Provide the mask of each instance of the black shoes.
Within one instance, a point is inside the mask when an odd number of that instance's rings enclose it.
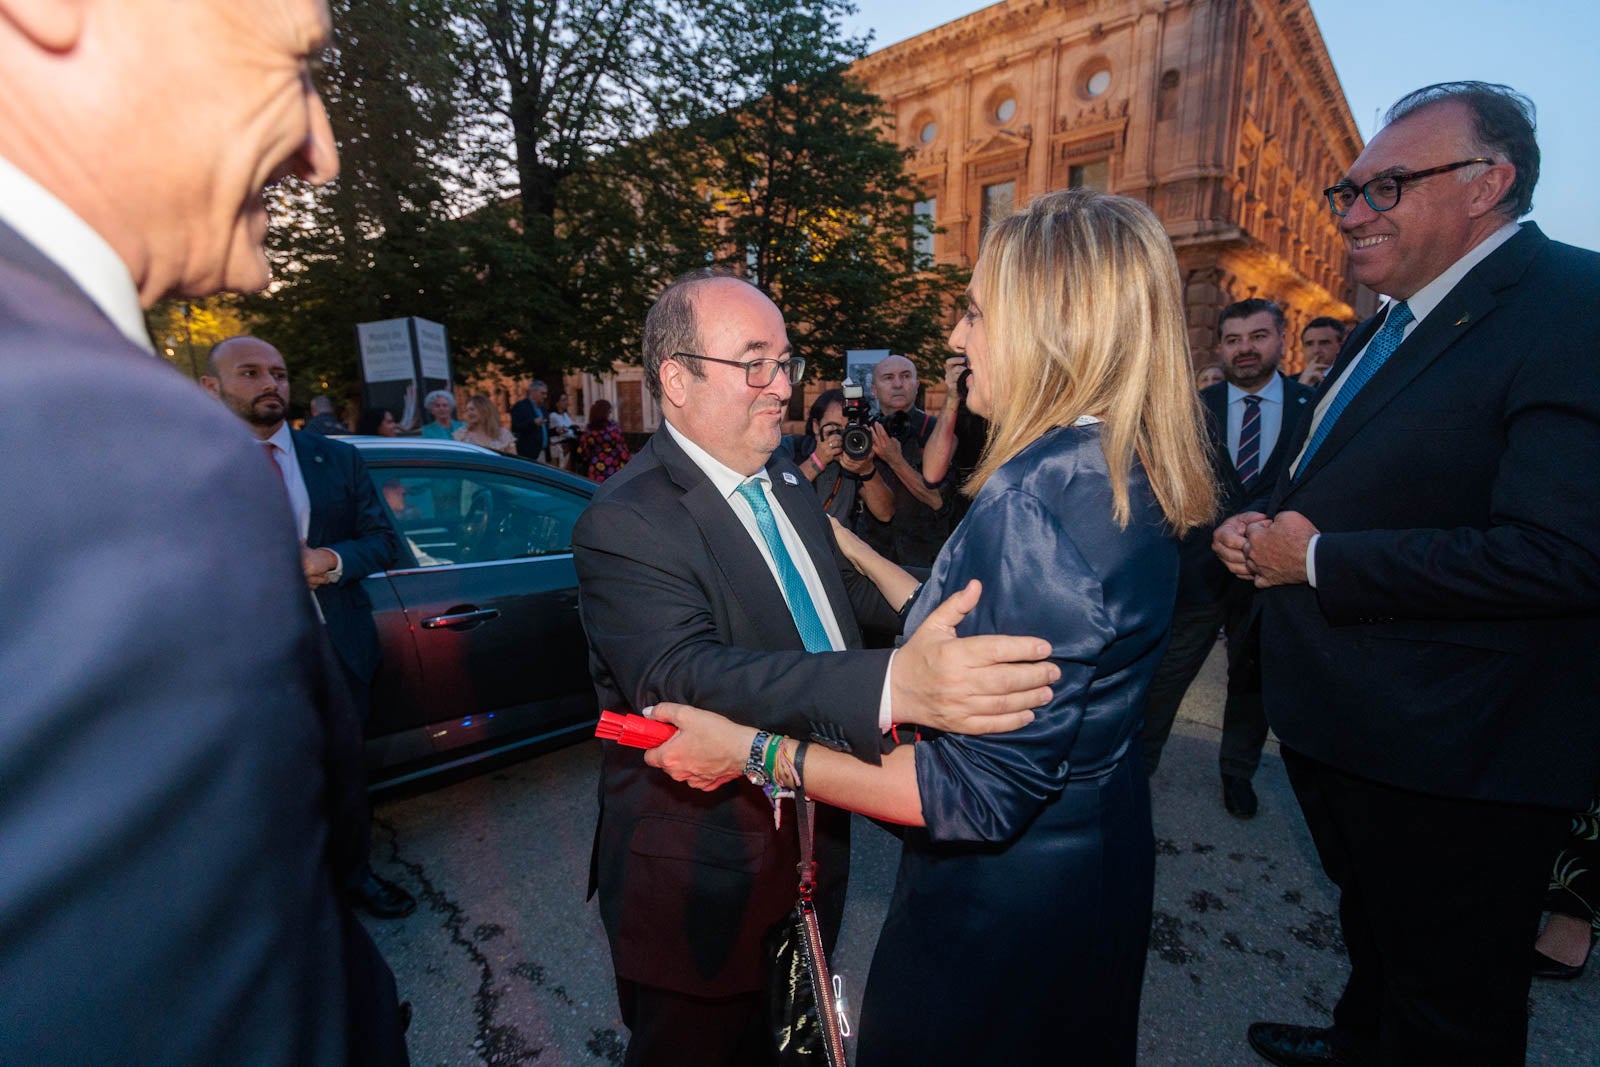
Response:
[[[1278,1067],[1352,1067],[1361,1061],[1346,1057],[1336,1050],[1331,1029],[1272,1022],[1258,1022],[1250,1025],[1247,1032],[1248,1041],[1254,1051],[1262,1058]]]
[[[405,917],[415,911],[416,901],[407,891],[398,885],[380,877],[367,866],[352,883],[348,891],[350,901],[378,919],[395,919]]]
[[[1250,781],[1246,778],[1223,774],[1222,781],[1223,803],[1228,813],[1242,819],[1250,819],[1256,815],[1258,808],[1258,799]]]
[[[1573,980],[1582,976],[1586,968],[1589,956],[1593,954],[1593,946],[1591,942],[1591,948],[1582,963],[1575,965],[1566,964],[1556,960],[1535,949],[1532,950],[1533,958],[1532,977],[1556,980]]]

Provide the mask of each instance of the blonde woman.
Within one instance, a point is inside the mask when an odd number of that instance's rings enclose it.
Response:
[[[965,491],[974,497],[970,512],[944,548],[905,617],[909,631],[949,594],[981,579],[982,599],[957,633],[1034,633],[1048,638],[1063,676],[1031,724],[1006,735],[924,737],[895,747],[877,766],[798,740],[778,739],[773,761],[780,782],[800,779],[809,797],[907,826],[898,881],[873,962],[859,1022],[858,1067],[898,1064],[1134,1064],[1139,1000],[1151,913],[1154,855],[1147,785],[1137,738],[1140,709],[1168,629],[1177,579],[1176,535],[1211,518],[1214,502],[1188,352],[1178,271],[1169,240],[1151,211],[1133,200],[1078,190],[1047,195],[990,228],[951,344],[970,364],[969,404],[993,423],[988,446]],[[646,758],[703,788],[733,779],[751,752],[755,732],[701,709],[661,704],[656,714],[680,727],[679,735]],[[841,547],[894,604],[913,594],[915,580],[840,530]]]
[[[516,455],[516,441],[511,432],[502,426],[498,410],[492,400],[487,395],[477,394],[468,399],[464,411],[466,423],[452,433],[455,440],[476,445],[508,455]]]

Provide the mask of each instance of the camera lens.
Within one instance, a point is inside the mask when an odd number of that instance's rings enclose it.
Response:
[[[842,441],[842,448],[845,454],[851,458],[859,460],[872,452],[872,436],[866,427],[859,425],[852,425],[843,430]]]

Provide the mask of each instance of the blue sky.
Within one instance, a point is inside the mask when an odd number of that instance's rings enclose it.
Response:
[[[1408,90],[1441,80],[1470,79],[1503,82],[1530,96],[1537,106],[1542,172],[1531,217],[1552,238],[1600,251],[1600,54],[1600,3],[1595,0],[1528,0],[1521,4],[1486,0],[1310,0],[1312,8],[1360,130],[1369,140],[1377,126],[1376,115]],[[875,48],[907,38],[987,6],[978,0],[856,0],[861,10],[846,26],[854,34],[873,30]]]

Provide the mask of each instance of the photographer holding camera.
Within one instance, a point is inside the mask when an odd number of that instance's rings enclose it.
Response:
[[[879,415],[870,427],[877,473],[887,484],[893,499],[893,517],[883,522],[871,513],[861,515],[857,531],[878,553],[904,567],[929,568],[951,530],[952,496],[948,482],[931,487],[921,472],[923,452],[935,430],[936,420],[915,405],[918,383],[916,366],[904,356],[892,355],[881,360],[874,369],[871,389],[878,402]]]
[[[869,444],[865,451],[857,449],[854,457],[845,450],[847,391],[836,387],[822,392],[809,409],[805,436],[784,438],[780,445],[813,486],[824,511],[853,529],[859,504],[879,521],[888,522],[894,515],[893,496],[885,481],[878,479]]]

